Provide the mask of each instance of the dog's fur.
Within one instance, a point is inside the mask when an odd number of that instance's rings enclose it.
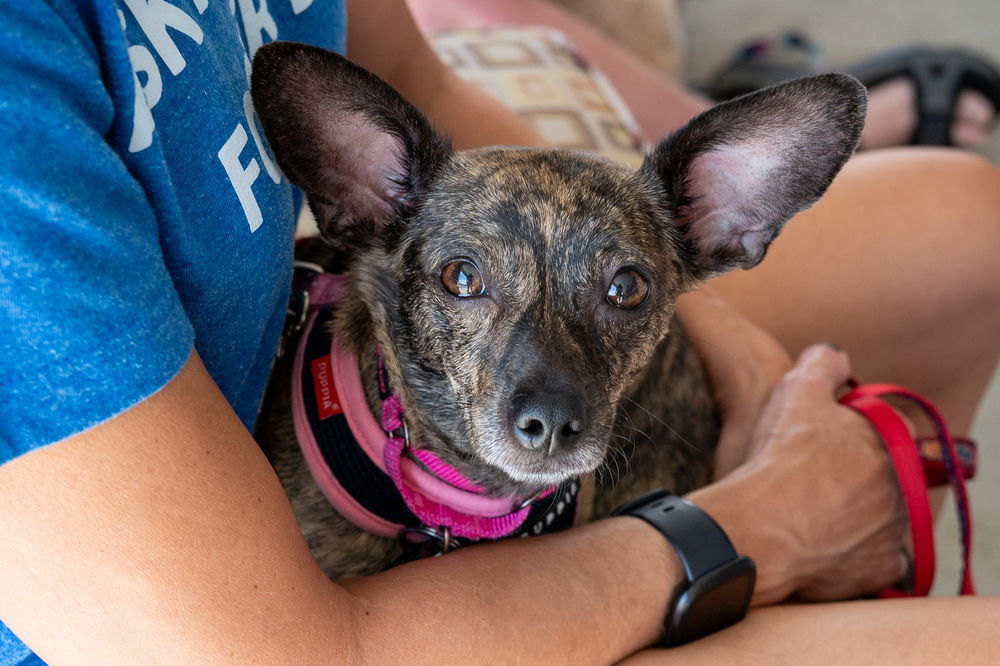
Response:
[[[711,275],[757,265],[786,220],[818,199],[857,144],[864,118],[864,90],[850,76],[824,75],[782,85],[721,105],[701,115],[653,149],[637,172],[587,153],[497,146],[456,153],[419,112],[383,81],[336,55],[303,44],[277,43],[259,49],[253,64],[252,97],[280,167],[292,182],[305,190],[327,244],[307,247],[307,258],[350,275],[349,287],[330,322],[335,334],[357,356],[373,413],[379,414],[372,349],[381,346],[389,376],[404,405],[412,444],[430,450],[496,495],[529,496],[548,485],[601,468],[588,514],[603,517],[619,502],[661,485],[682,493],[707,482],[718,425],[699,361],[672,316],[677,297]],[[342,577],[382,571],[400,556],[398,543],[362,532],[334,512],[313,482],[295,443],[288,401],[289,362],[277,366],[258,434],[291,499],[311,549],[329,576]],[[527,446],[517,418],[539,406],[555,409],[572,427],[537,447]],[[443,286],[442,269],[457,259],[472,262],[481,272],[485,293],[459,299]],[[612,279],[622,270],[635,272],[649,287],[644,303],[630,309],[617,307],[606,297]]]

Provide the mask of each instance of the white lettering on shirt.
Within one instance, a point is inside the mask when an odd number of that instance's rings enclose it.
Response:
[[[254,7],[255,0],[239,0],[240,11],[244,26],[244,35],[249,53],[251,57],[264,42],[262,35],[264,32],[272,41],[277,39],[278,31],[277,26],[267,7],[267,0],[256,0],[258,8]]]
[[[146,47],[139,45],[135,45],[128,48],[128,54],[132,67],[135,86],[135,94],[133,114],[133,127],[128,150],[133,153],[141,151],[151,146],[155,123],[151,111],[159,101],[163,90],[162,80],[158,67],[152,55]],[[146,84],[142,85],[139,79],[139,73],[145,74]]]
[[[291,7],[294,14],[296,15],[300,14],[307,9],[312,5],[314,0],[291,0]]]
[[[175,76],[185,69],[186,62],[167,30],[168,27],[185,35],[200,45],[203,40],[203,33],[200,27],[187,13],[163,0],[124,0],[126,4],[159,56]]]
[[[152,110],[165,94],[165,81],[156,55],[175,77],[189,64],[175,41],[179,32],[199,46],[204,42],[204,33],[194,17],[206,13],[210,0],[191,0],[198,15],[192,14],[175,6],[176,0],[122,0],[148,40],[148,46],[138,45],[130,46],[128,52],[132,66],[135,89],[132,133],[129,146],[129,152],[138,152],[151,147],[156,126]],[[274,184],[280,184],[283,176],[261,135],[251,96],[247,90],[242,99],[244,116],[259,157],[250,153],[245,164],[241,157],[249,142],[246,126],[240,121],[217,154],[245,215],[251,234],[263,225],[263,214],[253,191],[261,170],[261,164]],[[235,16],[238,2],[244,44],[250,57],[243,57],[249,85],[250,58],[264,42],[278,39],[278,28],[265,0],[228,0],[229,12]],[[294,14],[299,14],[313,5],[313,0],[290,0]],[[126,28],[125,14],[119,10],[118,15],[124,32]]]
[[[248,140],[247,133],[240,123],[218,153],[218,157],[221,162],[234,189],[245,214],[251,233],[255,232],[262,225],[263,219],[261,211],[251,188],[261,172],[258,161],[252,157],[245,168],[240,161],[240,155]]]

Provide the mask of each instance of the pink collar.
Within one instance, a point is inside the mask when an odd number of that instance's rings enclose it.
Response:
[[[341,296],[346,280],[344,276],[320,273],[313,276],[308,287],[308,313],[294,362],[292,397],[295,431],[306,461],[317,484],[336,510],[361,529],[384,537],[395,538],[414,526],[376,514],[356,499],[328,463],[310,420],[310,412],[321,421],[342,415],[365,457],[389,478],[408,510],[419,520],[420,527],[474,540],[499,538],[510,535],[522,526],[532,509],[532,502],[549,496],[557,488],[551,487],[536,498],[488,497],[483,489],[430,451],[409,448],[403,416],[404,411],[399,399],[388,387],[379,357],[379,374],[382,418],[380,425],[369,409],[356,360],[334,339],[320,352],[324,355],[309,359],[310,387],[302,388],[308,347],[326,343],[326,332],[314,327],[320,312],[327,312]],[[312,394],[316,406],[307,408],[305,392]]]

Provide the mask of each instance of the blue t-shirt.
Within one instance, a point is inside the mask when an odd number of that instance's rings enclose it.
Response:
[[[306,42],[344,52],[345,18],[341,0],[0,0],[0,265],[0,464],[103,422],[150,396],[176,375],[194,348],[243,422],[252,429],[270,368],[289,292],[295,213],[299,198],[276,167],[247,93],[251,55],[261,44],[278,39]],[[36,658],[0,623],[0,665]]]

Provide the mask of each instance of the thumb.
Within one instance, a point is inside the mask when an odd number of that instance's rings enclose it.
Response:
[[[851,370],[849,358],[845,352],[830,344],[823,343],[813,345],[802,351],[791,370],[786,375],[782,383],[791,384],[797,392],[803,392],[815,397],[828,398],[833,395],[843,386],[850,376]]]

